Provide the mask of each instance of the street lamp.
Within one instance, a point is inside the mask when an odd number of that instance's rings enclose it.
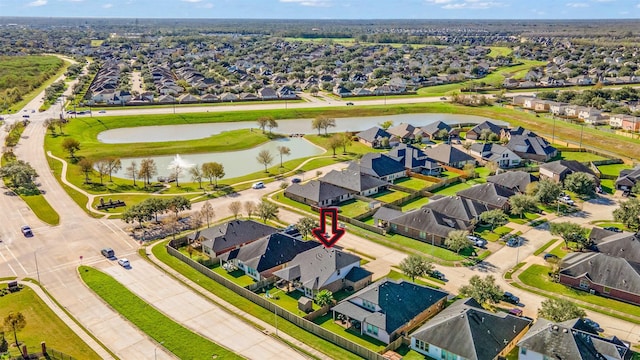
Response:
[[[158,347],[162,345],[164,342],[165,341],[161,342],[157,345],[155,346],[154,351],[154,359],[157,360],[157,351]]]

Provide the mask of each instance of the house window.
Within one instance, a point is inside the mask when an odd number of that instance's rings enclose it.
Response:
[[[421,231],[419,235],[420,238],[422,239],[426,239],[426,232],[422,231]]]
[[[374,326],[370,324],[367,324],[367,330],[366,328],[367,333],[377,336],[378,334],[378,327]]]
[[[527,354],[527,349],[523,347],[521,347],[520,352],[520,354],[525,355]]]
[[[582,279],[581,278],[579,287],[583,289],[588,289],[589,287],[589,283],[586,279]]]
[[[608,287],[604,286],[603,289],[603,293],[607,294],[610,293],[610,289],[611,291],[610,287]]]
[[[429,350],[429,344],[422,341],[418,339],[415,339],[415,348],[421,350],[425,352],[428,352]]]
[[[457,359],[457,355],[449,352],[446,350],[442,349],[441,352],[441,359],[444,360],[455,360]]]
[[[391,224],[391,228],[394,230],[397,230],[397,224]]]
[[[404,229],[405,232],[408,232],[409,229],[408,226],[405,226]]]

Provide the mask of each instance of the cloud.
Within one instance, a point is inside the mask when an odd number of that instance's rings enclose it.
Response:
[[[196,7],[199,8],[206,9],[210,9],[214,7],[215,6],[211,3],[203,3],[201,4],[200,4]]]
[[[203,0],[180,0],[184,2],[195,3],[201,2]]]
[[[332,1],[330,0],[279,0],[280,2],[285,3],[294,3],[299,4],[303,6],[316,7],[328,7],[332,6]]]
[[[35,1],[28,3],[27,6],[32,7],[37,7],[46,5],[48,1],[46,0],[35,0]]]
[[[576,8],[582,8],[589,7],[589,4],[581,2],[569,2],[571,3],[567,3],[566,6]]]
[[[499,2],[490,1],[474,0],[465,0],[461,2],[456,2],[454,3],[449,1],[441,8],[450,10],[463,9],[486,9],[505,6],[503,3]],[[444,1],[442,0],[433,0],[436,1]]]
[[[109,3],[102,5],[102,8],[107,9],[108,9],[113,7],[113,4]]]
[[[591,1],[600,3],[613,2],[617,0],[592,0]]]
[[[452,2],[454,0],[426,0],[426,2],[434,4],[444,4]]]

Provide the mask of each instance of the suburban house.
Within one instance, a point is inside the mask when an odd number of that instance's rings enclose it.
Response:
[[[405,123],[401,123],[397,125],[388,129],[387,132],[391,134],[396,136],[402,140],[402,142],[413,142],[416,138],[416,136],[420,136],[426,139],[425,135],[421,129],[417,128],[410,124]]]
[[[434,315],[444,308],[448,293],[432,288],[402,280],[396,281],[385,278],[370,285],[345,299],[332,308],[334,319],[343,320],[345,324],[350,324],[361,331],[360,332],[388,344],[403,334],[406,334],[425,320]]]
[[[514,152],[523,159],[527,159],[544,162],[549,160],[557,155],[557,149],[543,138],[528,130],[519,127],[502,133],[502,137],[506,137],[508,141],[505,146]]]
[[[274,233],[241,247],[221,255],[220,258],[225,264],[225,268],[231,268],[235,267],[241,270],[250,277],[258,281],[271,277],[275,271],[279,270],[299,254],[315,247],[320,246],[320,243],[315,241],[303,241],[282,233]]]
[[[487,206],[490,209],[500,209],[506,212],[510,210],[509,198],[517,193],[511,190],[492,183],[487,182],[488,183],[473,186],[467,189],[462,190],[456,193],[456,195],[462,198],[472,200]]]
[[[390,150],[388,154],[391,157],[404,164],[404,167],[412,172],[426,174],[424,175],[438,176],[443,170],[439,163],[429,158],[427,154],[422,150],[408,144],[399,144]]]
[[[312,180],[305,183],[292,184],[284,190],[284,196],[299,202],[313,206],[321,207],[332,206],[351,199],[356,192],[328,183],[317,180]]]
[[[449,166],[457,168],[463,168],[467,164],[474,164],[475,166],[476,161],[473,157],[458,149],[454,147],[449,144],[441,144],[435,147],[424,149],[425,154],[430,158],[443,165]]]
[[[188,242],[201,241],[203,252],[213,258],[217,257],[222,254],[238,248],[259,239],[279,231],[277,228],[251,220],[233,220],[215,226],[194,232],[187,236]]]
[[[547,178],[556,182],[564,182],[566,176],[575,172],[584,172],[594,179],[596,186],[599,185],[599,179],[590,167],[574,160],[558,160],[540,165],[540,178]]]
[[[485,161],[492,161],[497,163],[500,168],[506,168],[518,166],[522,160],[519,156],[509,149],[501,145],[493,143],[474,143],[470,148],[470,154],[479,158]]]
[[[423,207],[431,209],[448,217],[463,221],[466,225],[466,229],[470,229],[475,221],[479,220],[480,214],[491,209],[485,204],[469,199],[458,196],[443,196],[433,195],[425,206]]]
[[[391,140],[390,139],[392,135],[385,130],[379,127],[375,126],[371,128],[361,132],[356,135],[360,142],[370,147],[375,148],[380,148],[384,147],[383,143],[383,139]]]
[[[362,196],[369,196],[377,193],[382,190],[386,189],[389,184],[390,183],[369,175],[362,174],[358,171],[347,169],[341,171],[333,170],[321,178],[320,181],[334,185],[354,192]]]
[[[313,298],[321,290],[325,289],[335,293],[349,286],[356,290],[360,290],[371,282],[372,273],[360,267],[360,257],[334,248],[326,248],[321,245],[299,254],[282,269],[272,273],[276,277],[289,283],[297,290],[303,292],[306,297]]]
[[[358,171],[362,174],[369,175],[391,183],[396,179],[406,177],[407,175],[405,168],[402,163],[385,154],[377,153],[368,153],[363,155],[359,162],[354,161],[350,162],[348,169]]]
[[[431,140],[437,139],[438,138],[442,138],[440,135],[441,132],[446,131],[447,135],[452,131],[451,127],[447,124],[441,121],[436,121],[425,126],[421,128],[422,131],[425,137]]]
[[[635,168],[631,169],[625,169],[621,171],[618,177],[615,182],[615,186],[616,190],[630,191],[636,184],[640,179],[640,166],[636,166]]]
[[[486,310],[472,298],[459,299],[435,316],[411,335],[411,349],[435,359],[444,359],[461,360],[465,359],[482,360],[491,360],[505,356],[512,350],[531,324],[530,320],[502,312],[496,313]]]
[[[403,214],[399,216],[386,218],[383,224],[387,224],[390,232],[396,233],[402,235],[421,241],[430,243],[436,245],[442,246],[449,233],[454,230],[469,230],[473,227],[468,222],[448,216],[435,210],[423,206],[423,207]]]
[[[495,136],[500,136],[501,132],[503,128],[489,121],[485,121],[475,126],[470,130],[466,132],[465,138],[469,140],[481,140],[481,135],[483,130],[487,130],[491,133],[497,135]]]
[[[540,317],[524,336],[517,345],[519,349],[518,360],[527,360],[568,359],[575,360],[612,359],[625,360],[631,359],[632,353],[628,346],[616,337],[605,338],[593,333],[583,319],[574,319],[559,323],[552,322]]]
[[[526,189],[529,184],[533,182],[537,182],[539,179],[535,176],[530,173],[523,171],[505,171],[505,172],[487,177],[487,183],[493,183],[499,186],[510,190],[516,193],[525,193]]]

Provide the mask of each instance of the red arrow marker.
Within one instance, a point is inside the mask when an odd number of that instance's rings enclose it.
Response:
[[[337,208],[320,208],[320,227],[316,228],[312,230],[313,235],[327,248],[333,247],[338,240],[345,234],[345,229],[341,228],[338,228],[338,213]],[[329,215],[331,218],[331,229],[332,233],[330,237],[325,236],[326,232],[326,215]]]

